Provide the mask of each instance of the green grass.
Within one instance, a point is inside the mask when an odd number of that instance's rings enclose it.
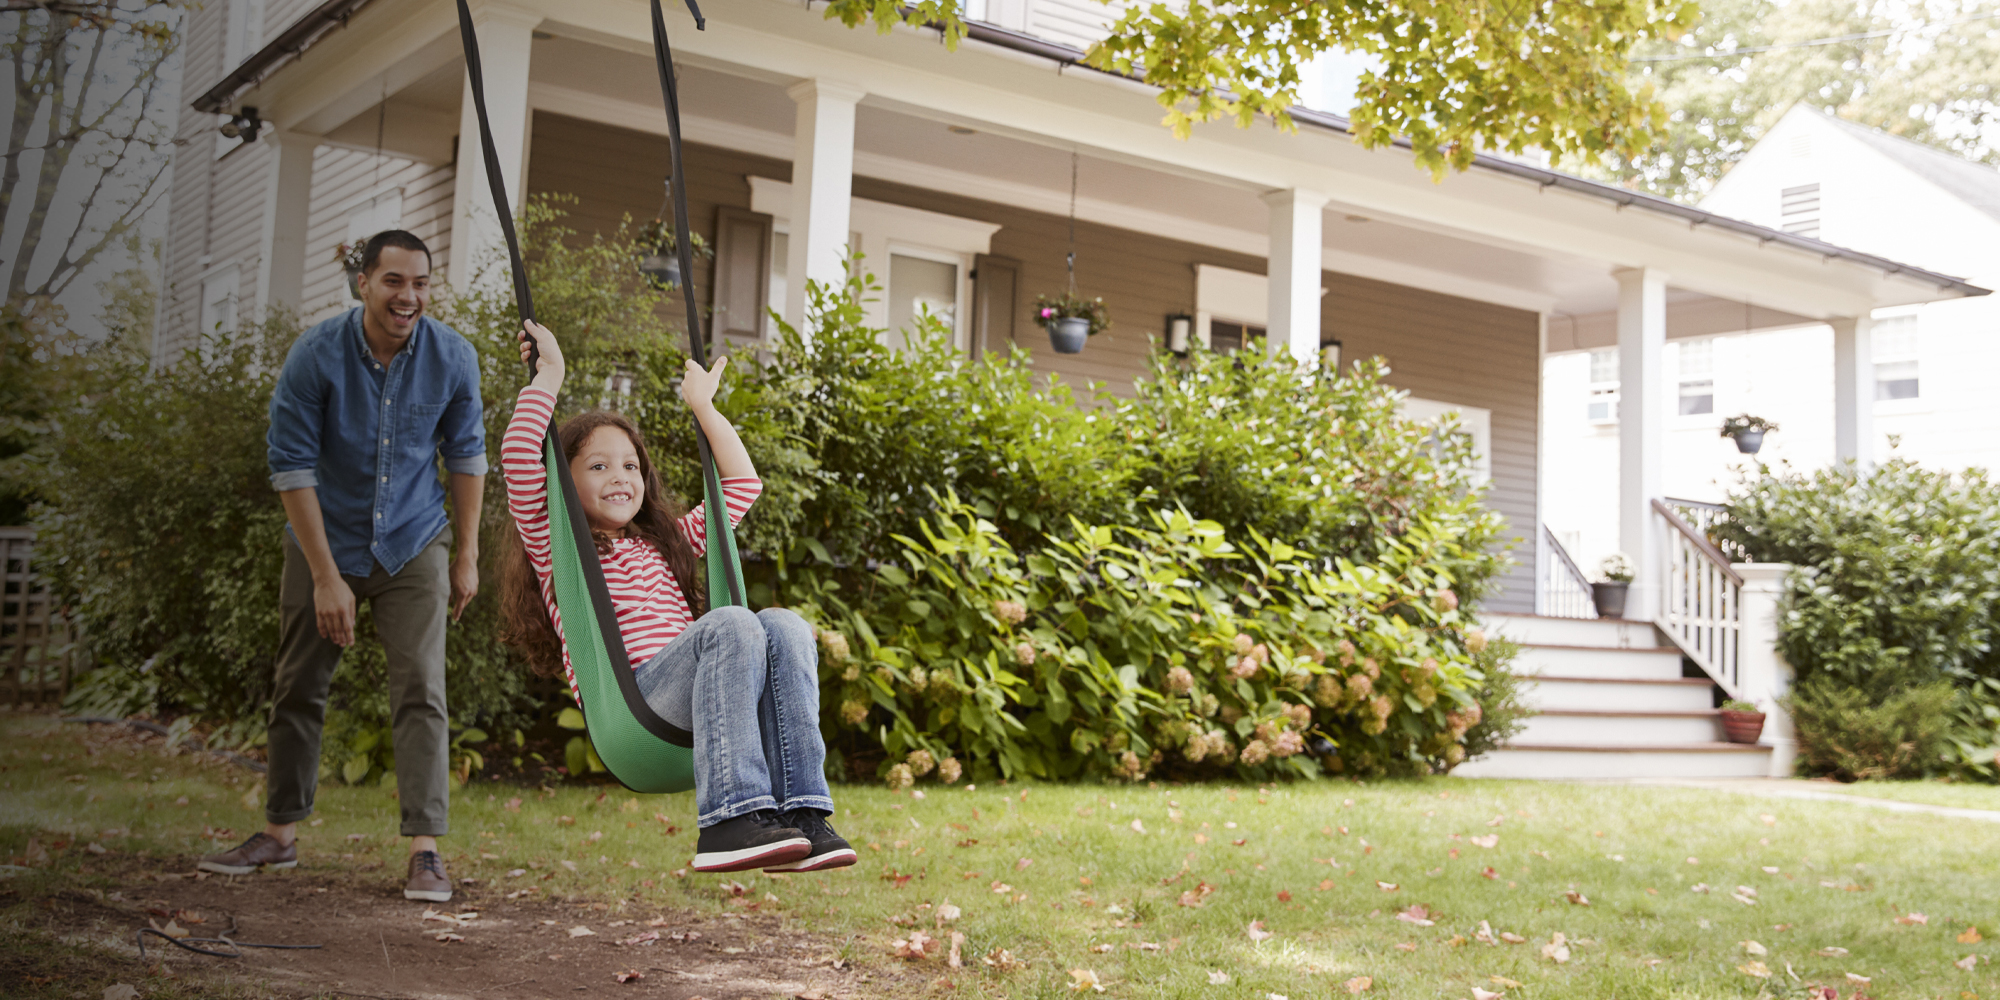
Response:
[[[1068,997],[1069,969],[1091,969],[1116,997],[1346,996],[1345,980],[1372,977],[1372,996],[1461,998],[1501,977],[1525,984],[1507,995],[1539,998],[1754,997],[1792,984],[1785,970],[1850,991],[1844,973],[1873,976],[1869,996],[1953,998],[2000,995],[1989,965],[1962,972],[1952,962],[1992,948],[1954,940],[1970,924],[1992,938],[2000,889],[2000,826],[1822,802],[1762,799],[1701,789],[1441,780],[1363,785],[1331,781],[1273,787],[998,784],[923,788],[923,799],[874,787],[836,787],[840,827],[862,853],[861,865],[839,872],[775,879],[737,874],[749,895],[731,898],[727,876],[674,876],[693,852],[691,796],[640,799],[615,788],[565,787],[546,792],[483,781],[456,795],[447,853],[454,875],[642,912],[679,908],[718,913],[752,902],[838,940],[861,962],[886,962],[903,916],[934,932],[938,905],[958,905],[967,958],[1005,947],[1025,965],[1017,971],[945,970],[941,956],[925,960],[963,996]],[[97,839],[118,851],[190,858],[208,847],[203,827],[256,828],[255,789],[238,769],[113,747],[88,757],[83,733],[39,717],[0,720],[0,855],[22,855],[29,837]],[[321,792],[322,825],[302,829],[305,864],[354,867],[396,855],[394,801],[381,789],[327,785]],[[1746,976],[1744,940],[1762,943],[1771,981]],[[1529,943],[1491,946],[1472,940],[1482,920]],[[1541,955],[1556,931],[1572,942],[1571,961],[1560,966]],[[1393,916],[1414,903],[1433,911],[1435,926],[1420,927]],[[56,868],[86,866],[92,857],[73,848],[56,856]],[[1183,892],[1213,887],[1198,908],[1178,905]],[[1756,889],[1756,906],[1731,899],[1737,885]],[[1911,910],[1929,915],[1927,926],[1895,923]],[[1254,942],[1245,929],[1260,920],[1273,936]],[[1843,959],[1815,954],[1828,945],[1851,950]],[[1209,984],[1212,970],[1232,977],[1227,988]],[[1498,846],[1479,848],[1469,838],[1492,834]],[[104,841],[105,827],[131,831]]]

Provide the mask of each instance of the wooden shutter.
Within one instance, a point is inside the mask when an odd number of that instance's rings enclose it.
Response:
[[[1014,259],[982,254],[976,256],[973,274],[974,284],[973,321],[970,340],[970,353],[975,357],[986,351],[1005,352],[1012,345],[1019,308],[1018,296],[1020,263]]]
[[[717,215],[712,308],[714,329],[718,334],[749,340],[764,340],[767,325],[766,308],[769,294],[770,266],[773,220],[771,216],[732,206],[719,206]]]

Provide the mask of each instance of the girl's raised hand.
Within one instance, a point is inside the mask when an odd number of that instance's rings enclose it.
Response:
[[[531,356],[535,356],[536,374],[532,384],[552,392],[559,391],[564,372],[563,355],[551,331],[532,321],[526,321],[522,332],[518,335],[521,354],[524,364],[530,361]]]
[[[705,370],[692,359],[686,361],[680,391],[683,398],[692,408],[698,410],[711,405],[728,360],[727,355],[717,359],[710,369]]]

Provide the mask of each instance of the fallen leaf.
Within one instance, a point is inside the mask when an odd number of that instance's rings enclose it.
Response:
[[[434,935],[434,940],[442,943],[463,942],[465,939],[461,935],[447,931],[440,931]]]
[[[1504,821],[1504,816],[1497,815],[1485,824],[1490,827],[1500,827]]]
[[[117,983],[104,989],[101,994],[102,1000],[137,1000],[139,995],[136,987],[125,983]]]
[[[1280,994],[1273,992],[1267,992],[1265,995],[1265,1000],[1289,1000],[1288,995]]]
[[[1509,978],[1497,975],[1490,976],[1490,981],[1505,988],[1521,988],[1523,984]]]
[[[1754,961],[1738,966],[1738,970],[1749,976],[1764,979],[1770,978],[1772,972],[1765,963],[1758,961]]]
[[[1759,942],[1752,940],[1748,940],[1739,942],[1739,946],[1743,948],[1746,954],[1755,957],[1760,957],[1768,955],[1768,949]]]
[[[1094,953],[1108,953],[1115,950],[1115,945],[1108,943],[1101,943],[1090,946],[1089,950]]]
[[[1230,976],[1225,972],[1217,970],[1212,970],[1208,972],[1208,979],[1211,985],[1227,985],[1230,981]]]
[[[1380,890],[1386,892],[1395,892],[1399,890],[1398,884],[1378,880],[1377,885]]]
[[[1427,907],[1421,904],[1412,904],[1411,906],[1395,915],[1397,920],[1424,927],[1435,926],[1435,921],[1430,919],[1431,914]]]
[[[595,932],[583,925],[578,925],[568,929],[567,935],[572,938],[578,938],[586,936],[595,936]]]
[[[966,940],[965,934],[957,931],[953,931],[950,938],[950,945],[948,955],[948,968],[959,968],[963,966],[962,955],[962,948]]]
[[[1486,866],[1481,872],[1482,877],[1492,880],[1498,880],[1498,873],[1496,869],[1490,866]]]
[[[1014,889],[1011,885],[995,880],[990,886],[991,891],[995,894],[999,894],[1003,895],[1011,893]]]
[[[1894,922],[1900,925],[1927,925],[1928,921],[1927,915],[1915,912],[1911,912],[1905,916],[1897,917]]]
[[[1776,819],[1773,815],[1767,814],[1761,814],[1759,818],[1766,826],[1776,826]]]
[[[1712,888],[1705,883],[1698,883],[1691,887],[1691,892],[1699,894],[1708,894]]]
[[[1357,976],[1344,982],[1343,985],[1349,994],[1357,995],[1372,989],[1372,977],[1364,976]]]
[[[1278,901],[1282,903],[1289,903],[1292,899],[1291,893],[1287,890],[1280,890],[1277,896]]]
[[[1252,941],[1262,941],[1270,938],[1274,935],[1266,929],[1264,923],[1260,920],[1253,920],[1246,929],[1246,934]]]
[[[935,915],[935,925],[940,928],[946,923],[954,921],[960,918],[962,914],[962,909],[946,900],[938,906]]]
[[[1406,943],[1397,943],[1395,947],[1399,950],[1412,953],[1417,950],[1417,946],[1413,943]]]
[[[1332,879],[1325,879],[1320,882],[1316,888],[1319,891],[1328,891],[1334,888],[1336,884]]]
[[[1968,926],[1967,929],[1956,937],[1957,943],[1968,944],[1972,944],[1980,942],[1983,938],[1976,926]]]
[[[1849,972],[1844,975],[1848,981],[1859,985],[1869,985],[1872,981],[1872,977],[1864,976],[1856,973]]]
[[[1781,869],[1775,866],[1764,866],[1760,869],[1765,873],[1775,875],[1780,873]]]
[[[505,804],[505,810],[518,812],[522,804],[522,799],[518,797],[511,797]]]
[[[559,862],[562,867],[571,872],[578,872],[578,865],[573,861],[568,859],[564,859]]]
[[[1135,832],[1143,835],[1148,832],[1144,826],[1142,820],[1134,818],[1129,827]]]
[[[617,942],[620,946],[646,946],[655,944],[660,938],[660,934],[656,931],[649,930],[634,936]]]
[[[1022,857],[1015,863],[1014,867],[1016,871],[1024,870],[1031,866],[1033,862],[1031,858]]]
[[[1474,940],[1484,943],[1490,946],[1497,946],[1499,941],[1487,920],[1482,920],[1474,936]]]
[[[1752,894],[1749,894],[1739,891],[1732,894],[1731,898],[1745,905],[1757,905],[1757,901]]]
[[[1482,848],[1491,849],[1497,846],[1499,839],[1498,834],[1489,834],[1485,835],[1468,838],[1471,843]]]
[[[616,973],[614,979],[621,984],[639,981],[645,978],[644,973],[634,970],[627,970],[627,971]]]
[[[1961,970],[1969,972],[1973,970],[1977,963],[1979,957],[1975,954],[1969,954],[1962,959],[1954,962],[1953,965]]]
[[[1555,932],[1552,936],[1550,943],[1542,947],[1541,954],[1546,958],[1558,964],[1564,964],[1572,957],[1565,935],[1561,932]]]
[[[1591,905],[1589,900],[1580,892],[1575,890],[1570,890],[1565,893],[1565,899],[1572,904],[1576,905],[1585,906]]]
[[[1504,994],[1498,991],[1491,991],[1478,987],[1474,987],[1472,991],[1473,1000],[1499,1000]]]
[[[1843,947],[1831,946],[1817,949],[1816,954],[1822,957],[1843,957],[1849,955],[1849,950]]]
[[[1074,991],[1093,990],[1097,992],[1104,992],[1105,988],[1100,982],[1094,970],[1080,969],[1072,969],[1068,971],[1072,981],[1069,987]]]
[[[1528,942],[1526,938],[1513,932],[1502,932],[1499,936],[1500,940],[1506,943],[1513,944],[1520,944]]]

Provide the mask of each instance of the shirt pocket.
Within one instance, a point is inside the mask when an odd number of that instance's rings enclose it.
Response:
[[[398,418],[398,443],[401,450],[410,456],[427,459],[434,457],[439,424],[448,403],[443,402],[433,403],[415,403],[405,406]]]

